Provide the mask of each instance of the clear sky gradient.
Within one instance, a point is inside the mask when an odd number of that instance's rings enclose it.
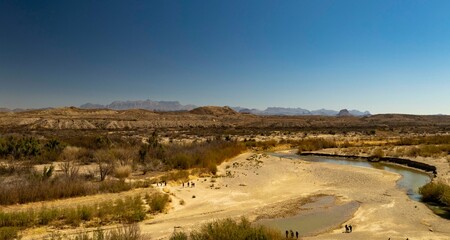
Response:
[[[78,105],[88,102],[105,104],[115,100],[178,100],[184,104],[240,106],[263,109],[268,106],[339,109],[343,108],[365,110],[377,113],[450,114],[450,1],[336,0],[332,1],[320,0],[268,1],[228,0],[92,1],[0,0],[0,107],[17,108],[30,108]]]

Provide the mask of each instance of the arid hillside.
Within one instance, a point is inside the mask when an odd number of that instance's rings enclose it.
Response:
[[[446,132],[450,130],[450,116],[426,116],[391,114],[376,115],[361,117],[354,117],[350,116],[340,117],[310,116],[259,116],[238,113],[227,107],[206,107],[198,108],[188,112],[155,112],[144,110],[130,110],[84,109],[70,107],[64,108],[29,111],[17,113],[0,113],[0,133],[7,133],[25,131],[79,130],[110,131],[144,131],[158,129],[201,131],[210,129],[216,131],[222,129],[233,130],[238,132],[251,129],[259,131],[272,130],[322,131],[366,131],[375,130],[423,133]]]

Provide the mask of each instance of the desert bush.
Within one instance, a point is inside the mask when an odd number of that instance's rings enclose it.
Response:
[[[145,198],[147,202],[150,207],[151,212],[155,213],[159,212],[159,213],[163,212],[169,202],[169,195],[161,193],[156,193],[152,195],[146,195]]]
[[[186,233],[182,232],[175,232],[171,235],[170,240],[188,240],[188,235]]]
[[[406,156],[413,157],[421,156],[424,157],[431,157],[444,156],[449,154],[450,152],[450,144],[445,144],[443,145],[419,145],[411,147],[405,152]]]
[[[433,145],[450,144],[450,135],[435,135],[431,136],[421,136],[407,137],[403,137],[398,141],[397,145],[419,145],[423,144],[428,145]]]
[[[281,235],[279,231],[274,230],[267,228],[263,226],[254,226],[245,218],[243,218],[239,221],[237,221],[227,218],[202,225],[199,231],[194,231],[190,233],[189,238],[187,238],[187,235],[181,232],[174,233],[170,239],[173,240],[191,239],[192,240],[207,240],[211,239],[232,240],[262,239],[273,240],[279,240],[284,239]]]
[[[45,206],[35,210],[31,209],[22,211],[12,212],[0,212],[0,229],[13,227],[18,228],[28,228],[36,226],[52,225],[55,226],[65,225],[78,226],[83,222],[87,222],[96,219],[100,219],[100,224],[107,224],[112,222],[119,223],[134,223],[144,220],[146,214],[141,197],[138,195],[134,197],[129,197],[122,199],[118,199],[112,202],[106,202],[95,204],[64,208],[47,208]]]
[[[276,140],[268,140],[266,141],[246,141],[245,144],[248,147],[254,148],[258,148],[262,150],[267,150],[276,146],[278,143]],[[283,141],[279,143],[286,143],[288,142],[286,141],[281,140]]]
[[[100,180],[103,181],[107,178],[106,177],[112,173],[114,169],[114,158],[113,154],[110,150],[104,149],[100,149],[102,150],[99,150],[94,153],[94,157],[98,165],[98,171],[100,176]]]
[[[73,160],[68,160],[70,161],[67,161],[59,163],[59,166],[63,173],[63,176],[70,179],[74,179],[78,177],[79,175],[79,169],[80,169]]]
[[[136,147],[122,147],[118,148],[111,148],[111,152],[114,159],[117,163],[123,166],[130,165],[134,164],[133,163],[133,161],[137,160],[138,156],[138,151]]]
[[[69,136],[67,137],[61,136],[61,140],[68,144],[68,145],[92,150],[104,149],[108,148],[114,144],[114,142],[118,142],[123,143],[117,138],[113,138],[109,136],[89,135],[77,135],[73,136]]]
[[[167,181],[165,182],[172,181],[177,181],[179,180],[186,181],[189,179],[189,175],[190,175],[188,170],[175,170],[167,173],[161,177],[160,178],[161,181]]]
[[[19,231],[20,229],[16,227],[0,227],[0,240],[7,240],[16,239],[20,239],[19,235]]]
[[[106,230],[99,228],[91,232],[86,231],[82,231],[72,235],[68,235],[55,232],[44,238],[50,240],[61,240],[65,239],[70,240],[137,240],[142,239],[139,226],[136,224],[132,224],[128,225],[124,225],[114,229]]]
[[[166,156],[163,162],[170,167],[178,169],[201,168],[209,168],[212,172],[216,169],[210,166],[221,164],[222,162],[239,154],[246,150],[245,145],[232,141],[214,140],[216,141],[212,141],[201,143],[197,143],[190,145],[171,145],[166,151]]]
[[[11,157],[17,160],[20,159],[30,159],[35,157],[39,155],[41,151],[41,146],[38,140],[33,137],[17,137],[12,136],[0,139],[0,157]]]
[[[24,162],[7,162],[9,163],[0,164],[0,176],[10,176],[15,174],[20,175],[28,175],[32,173],[33,172],[33,168],[32,165]]]
[[[40,154],[37,158],[38,163],[48,163],[58,161],[65,147],[65,144],[61,143],[59,140],[55,139],[49,139],[43,146]]]
[[[295,143],[298,147],[298,152],[300,153],[304,151],[315,151],[327,148],[334,148],[338,147],[338,146],[335,141],[322,138],[304,138],[306,139],[299,140]]]
[[[125,179],[125,178],[129,177],[132,171],[132,167],[129,165],[119,165],[114,168],[114,177],[121,179]]]
[[[33,202],[40,201],[44,201],[89,195],[100,193],[115,193],[130,190],[134,188],[150,187],[150,183],[145,181],[132,183],[127,183],[123,181],[113,180],[107,180],[100,182],[93,182],[87,181],[80,177],[69,178],[64,176],[58,176],[45,180],[40,174],[25,176],[16,181],[7,183],[0,184],[0,205],[8,205],[12,204]]]
[[[422,194],[422,200],[426,202],[432,202],[447,206],[450,206],[450,186],[445,184],[441,182],[430,182],[419,189],[420,194]]]
[[[383,149],[378,147],[379,148],[375,148],[372,152],[371,157],[377,158],[381,158],[384,157],[384,153]]]

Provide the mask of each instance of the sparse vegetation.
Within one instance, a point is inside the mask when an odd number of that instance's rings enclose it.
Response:
[[[4,183],[0,185],[0,204],[3,205],[32,202],[66,198],[89,195],[100,193],[113,193],[125,191],[135,188],[143,187],[147,187],[151,184],[148,182],[144,182],[126,183],[122,181],[113,180],[109,180],[101,182],[93,182],[87,181],[80,177],[76,178],[68,178],[63,176],[47,179],[39,175],[32,174],[23,177],[16,181],[8,183]]]
[[[142,239],[139,226],[136,224],[129,225],[125,225],[114,229],[109,230],[105,230],[100,228],[91,232],[83,231],[73,235],[69,235],[63,234],[57,232],[52,234],[44,239],[53,240],[66,240],[64,239],[73,240],[137,240]]]
[[[92,225],[104,225],[112,223],[133,223],[141,221],[145,219],[146,213],[142,199],[139,195],[133,197],[129,197],[112,201],[101,202],[96,204],[65,208],[48,208],[44,206],[37,210],[32,209],[15,212],[0,212],[0,226],[1,234],[10,235],[19,230],[32,227],[48,225],[55,226],[64,226],[62,225],[78,226],[84,222],[88,222]]]
[[[239,154],[246,149],[244,145],[234,141],[215,140],[209,142],[193,144],[189,146],[175,145],[171,145],[166,151],[164,159],[161,160],[171,168],[179,169],[202,168],[208,169],[211,173],[215,174],[217,170],[217,165],[222,163],[222,162]]]
[[[234,128],[223,127],[223,120],[218,117],[214,127],[200,126],[185,128],[184,120],[179,120],[181,127],[142,128],[131,126],[114,129],[103,129],[103,125],[94,130],[58,130],[38,128],[32,132],[5,128],[0,138],[0,204],[5,205],[74,197],[94,194],[126,191],[138,187],[148,187],[150,182],[163,181],[188,181],[190,175],[216,175],[218,165],[248,149],[264,151],[287,146],[303,151],[314,151],[329,148],[341,148],[335,153],[381,157],[385,156],[406,157],[446,157],[450,152],[450,135],[439,134],[448,132],[448,124],[440,125],[415,126],[409,118],[396,125],[401,116],[386,120],[367,119],[307,117],[290,120],[280,117],[269,116],[254,123],[255,127],[237,124]],[[14,213],[0,212],[0,240],[16,238],[24,228],[47,225],[56,227],[79,226],[90,226],[141,221],[147,213],[157,214],[166,211],[172,197],[168,194],[160,193],[139,200],[127,199],[62,209],[44,208]],[[207,224],[198,232],[174,234],[171,239],[218,239],[221,233],[246,235],[251,239],[276,239],[280,236],[270,238],[270,230],[250,225],[247,220],[237,221],[228,219]],[[424,199],[448,206],[450,201],[448,186],[442,183],[432,183],[421,188]],[[109,239],[105,233],[98,235],[82,233],[75,239]],[[131,117],[127,116],[127,121],[138,122],[140,117],[130,112]],[[210,186],[217,189],[221,186],[213,179]],[[173,115],[161,113],[164,118],[170,119]],[[190,203],[172,198],[181,205]],[[190,193],[191,201],[195,201],[196,196]],[[102,121],[107,122],[109,117],[104,117]],[[35,165],[45,163],[45,167]],[[69,235],[59,239],[69,239]],[[140,181],[149,177],[153,179]],[[232,170],[229,164],[226,169]],[[163,188],[168,193],[169,188]]]
[[[304,151],[315,151],[320,150],[326,148],[334,148],[338,147],[338,146],[335,141],[322,138],[304,138],[306,139],[299,140],[295,142],[298,147],[299,154],[300,153]]]
[[[278,240],[284,239],[284,238],[279,231],[274,230],[261,226],[254,226],[245,218],[243,218],[239,221],[229,219],[225,219],[216,221],[202,225],[200,230],[191,232],[188,237],[187,233],[181,232],[176,232],[171,236],[170,240],[185,240],[189,239],[194,240],[207,240],[211,239],[232,240],[262,239]]]

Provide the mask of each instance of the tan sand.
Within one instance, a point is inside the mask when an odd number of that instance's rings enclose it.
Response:
[[[141,225],[142,232],[153,239],[167,239],[175,231],[183,230],[187,232],[197,228],[203,223],[216,219],[245,216],[252,220],[256,219],[259,214],[276,209],[267,207],[291,200],[318,194],[336,195],[341,201],[356,201],[360,203],[360,207],[351,219],[345,223],[353,225],[353,233],[349,234],[343,233],[343,227],[305,239],[389,239],[407,239],[450,239],[450,222],[435,215],[423,204],[412,200],[401,190],[397,188],[395,182],[401,177],[397,174],[385,171],[352,166],[336,165],[324,163],[312,163],[304,161],[294,161],[271,156],[258,159],[247,160],[253,153],[245,153],[234,159],[219,166],[219,173],[226,177],[213,178],[200,178],[192,181],[197,185],[193,188],[182,187],[180,183],[166,188],[174,194],[171,210],[166,214],[155,216],[154,219],[144,221]],[[185,204],[180,206],[180,199],[184,200]]]

